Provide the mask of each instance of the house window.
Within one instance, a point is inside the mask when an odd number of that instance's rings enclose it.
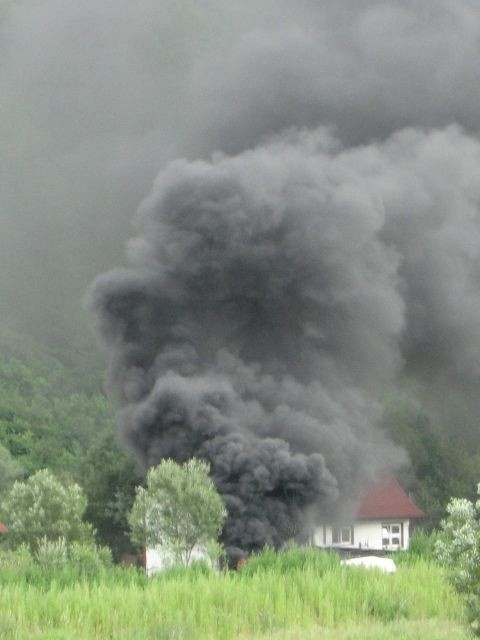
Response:
[[[399,548],[401,545],[401,524],[397,523],[393,523],[387,524],[383,523],[382,526],[382,544],[383,548]]]
[[[350,526],[333,526],[332,529],[332,544],[353,544],[353,528]]]

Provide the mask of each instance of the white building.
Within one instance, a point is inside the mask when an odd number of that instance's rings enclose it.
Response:
[[[416,506],[393,477],[387,476],[380,484],[369,488],[362,497],[354,518],[350,521],[341,521],[319,525],[315,528],[312,538],[312,543],[319,547],[349,549],[382,550],[387,551],[408,549],[412,522],[425,516],[424,512]]]
[[[174,554],[163,547],[160,546],[152,548],[147,548],[144,552],[144,566],[146,573],[150,576],[160,571],[174,566],[178,563],[175,558]],[[203,561],[212,567],[211,559],[207,553],[206,550],[199,546],[195,546],[190,557],[190,564],[197,561]]]

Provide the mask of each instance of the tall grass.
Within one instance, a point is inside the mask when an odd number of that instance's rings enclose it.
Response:
[[[48,584],[25,576],[17,579],[0,577],[0,637],[4,640],[56,640],[105,639],[132,640],[226,639],[274,635],[290,629],[334,628],[362,625],[433,619],[456,621],[461,618],[461,607],[458,599],[444,579],[439,568],[430,562],[420,559],[400,567],[396,574],[386,575],[379,572],[343,567],[335,556],[317,551],[295,549],[283,554],[268,552],[251,560],[238,572],[216,574],[200,569],[167,572],[147,581],[135,571],[111,569],[95,579],[78,580],[68,585],[64,579],[51,576]]]

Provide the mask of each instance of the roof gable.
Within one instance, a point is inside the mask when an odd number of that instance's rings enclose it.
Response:
[[[424,512],[418,507],[412,501],[401,487],[395,478],[391,476],[386,476],[383,481],[379,484],[369,488],[362,497],[356,513],[357,519],[421,518],[425,516]]]

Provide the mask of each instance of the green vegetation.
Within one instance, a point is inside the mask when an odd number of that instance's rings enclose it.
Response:
[[[8,449],[0,445],[0,495],[6,492],[7,490],[16,479],[23,477],[23,470],[21,466],[14,458],[11,454]]]
[[[435,545],[436,555],[440,563],[446,567],[449,580],[459,593],[464,595],[471,629],[476,636],[480,636],[480,499],[474,503],[466,499],[458,498],[452,498],[447,507],[448,516],[442,523],[442,531]],[[480,484],[477,490],[480,494]]]
[[[0,327],[0,499],[16,479],[27,478],[39,470],[47,468],[63,481],[75,481],[83,488],[88,501],[85,517],[96,528],[98,544],[110,546],[115,558],[134,551],[129,536],[128,514],[132,507],[136,487],[144,481],[131,456],[120,447],[117,441],[113,407],[103,391],[101,358],[89,350],[82,351],[73,347],[55,351],[37,344],[31,339]],[[456,495],[472,499],[479,468],[479,455],[474,446],[465,451],[459,442],[452,443],[416,408],[411,406],[399,392],[398,397],[386,399],[385,428],[393,439],[408,450],[413,471],[400,480],[428,515],[424,525],[429,531],[438,526],[450,497]]]
[[[32,481],[39,470],[47,468],[64,488],[78,483],[87,502],[82,521],[92,523],[96,541],[71,543],[63,530],[28,547],[4,548],[0,551],[0,635],[2,639],[64,640],[116,638],[133,640],[172,638],[296,639],[300,638],[353,639],[411,638],[463,640],[468,637],[463,625],[463,596],[447,581],[432,554],[437,537],[419,532],[413,539],[411,552],[396,556],[399,570],[394,576],[342,568],[336,556],[311,550],[292,549],[280,555],[269,550],[249,560],[238,572],[214,574],[204,566],[172,569],[150,580],[140,570],[123,568],[112,564],[124,553],[133,551],[128,520],[135,498],[135,488],[144,481],[131,457],[117,444],[113,410],[103,391],[99,363],[88,354],[50,352],[23,337],[0,330],[0,502],[6,503],[15,482]],[[398,402],[386,411],[386,430],[410,453],[414,473],[402,480],[429,515],[427,531],[438,525],[451,494],[472,499],[472,479],[478,471],[478,454],[474,448],[467,452],[452,444],[426,420]],[[3,518],[14,520],[5,510]],[[474,620],[471,606],[468,615]]]
[[[25,543],[33,552],[37,550],[43,541],[55,542],[62,539],[67,543],[80,542],[93,543],[93,527],[82,520],[87,504],[86,498],[78,483],[61,483],[47,470],[40,470],[23,482],[16,481],[0,506],[0,516],[8,525],[8,531],[4,535],[4,542],[10,547],[15,548]]]
[[[38,471],[46,468],[65,484],[76,482],[82,487],[88,502],[84,518],[95,527],[98,542],[111,548],[115,558],[133,550],[129,539],[127,517],[133,503],[135,488],[143,480],[133,460],[119,445],[116,439],[113,408],[102,390],[102,380],[96,358],[73,353],[61,360],[49,350],[41,347],[28,338],[0,328],[0,503],[6,495],[14,481],[29,478]]]
[[[48,581],[26,558],[15,569],[4,567],[0,557],[0,632],[2,639],[53,639],[72,640],[117,638],[127,640],[211,638],[233,639],[318,637],[319,630],[326,638],[383,638],[393,627],[402,630],[401,638],[467,638],[461,629],[462,611],[459,599],[434,563],[419,559],[405,564],[393,575],[341,566],[337,556],[311,550],[293,549],[279,555],[269,551],[247,563],[238,572],[214,573],[201,566],[167,571],[148,581],[139,570],[99,567],[96,572],[81,576],[75,568],[58,567],[50,572]],[[360,634],[371,627],[373,632],[364,637]]]
[[[399,479],[414,497],[417,504],[424,510],[426,517],[421,525],[429,532],[437,528],[445,514],[446,505],[452,496],[460,496],[475,499],[475,487],[478,480],[480,465],[480,456],[477,442],[466,442],[464,438],[457,436],[457,424],[452,424],[448,432],[444,431],[429,418],[416,403],[412,403],[408,395],[399,390],[396,396],[385,399],[386,409],[384,419],[384,428],[392,440],[406,449],[409,456],[411,467]]]
[[[137,488],[135,501],[129,517],[133,538],[141,548],[161,545],[172,554],[177,563],[188,566],[195,546],[199,545],[205,549],[218,541],[227,513],[223,503],[209,475],[210,468],[207,462],[193,459],[181,465],[169,459],[163,461],[156,467],[150,469],[147,475],[147,488]]]

